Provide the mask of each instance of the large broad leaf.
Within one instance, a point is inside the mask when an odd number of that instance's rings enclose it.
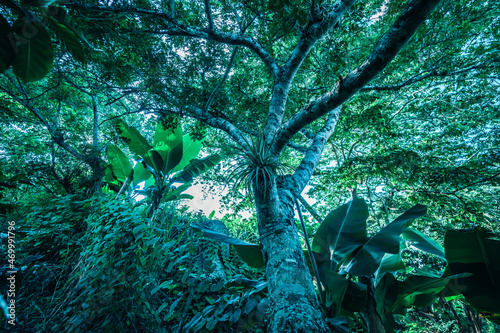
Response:
[[[39,80],[46,76],[49,72],[51,68],[53,59],[53,50],[50,37],[45,28],[41,24],[34,22],[29,22],[24,16],[14,22],[13,27],[16,39],[17,53],[13,65],[13,72],[24,82],[31,82]]]
[[[368,276],[374,273],[378,268],[382,259],[386,253],[397,254],[400,250],[401,235],[408,223],[414,219],[425,215],[427,210],[426,206],[416,205],[393,221],[386,226],[353,253],[347,261],[343,264],[342,268],[344,271],[357,276]]]
[[[143,158],[147,164],[152,163],[148,157],[148,152],[153,148],[147,141],[140,133],[137,129],[128,126],[123,120],[119,119],[114,123],[116,131],[122,140],[127,144],[129,148],[133,153],[137,154]]]
[[[232,245],[235,249],[240,258],[247,263],[250,267],[260,268],[264,267],[264,260],[261,246],[259,245],[248,243],[239,239],[234,238],[204,227],[197,223],[192,223],[191,226],[196,229],[202,232],[204,236],[222,242]]]
[[[365,311],[367,299],[367,289],[366,285],[349,280],[345,277],[329,269],[323,269],[325,284],[329,292],[329,299],[326,305],[328,307],[333,306],[334,315],[339,317],[341,308],[348,311],[355,312]]]
[[[186,194],[182,194],[182,192],[189,188],[192,184],[190,183],[186,183],[188,184],[183,184],[176,188],[172,190],[171,190],[164,195],[161,202],[165,202],[178,200],[183,199],[191,199],[194,197],[193,196]]]
[[[320,255],[321,261],[329,261],[332,251],[334,256],[334,260],[338,262],[343,256],[352,251],[367,240],[366,223],[368,216],[368,208],[364,200],[356,198],[352,201],[343,205],[329,213],[318,229],[313,239],[312,250]]]
[[[71,17],[66,12],[64,8],[56,6],[50,6],[47,14],[56,19],[59,23],[63,25],[72,31],[79,39],[83,41],[88,45],[89,45],[88,41],[85,38],[80,28],[76,25]]]
[[[119,148],[112,144],[109,144],[107,151],[107,157],[110,164],[110,168],[115,178],[121,182],[124,182],[126,178],[130,179],[132,175],[132,165],[127,157]]]
[[[219,162],[221,158],[218,154],[213,154],[215,155],[210,155],[202,159],[197,159],[191,160],[189,164],[179,173],[175,176],[174,181],[186,182],[190,182],[196,177],[202,173],[215,166]]]
[[[159,152],[154,149],[151,149],[147,154],[145,159],[144,159],[147,165],[151,167],[155,170],[155,174],[160,176],[161,177],[165,177],[165,173],[163,171],[164,164],[164,160],[162,156]]]
[[[398,282],[395,277],[391,274],[385,274],[380,280],[378,284],[375,288],[374,294],[376,302],[376,309],[378,314],[383,321],[386,332],[393,332],[394,322],[394,318],[393,314],[390,310],[398,294]]]
[[[53,31],[54,31],[60,41],[63,43],[74,58],[83,63],[85,62],[85,54],[82,46],[77,36],[74,32],[64,25],[52,17],[48,17],[49,21]]]
[[[146,181],[151,178],[152,174],[146,169],[144,167],[142,163],[137,163],[134,167],[133,176],[133,183],[134,187],[141,183]]]
[[[396,282],[398,286],[398,290],[397,294],[391,296],[393,299],[393,303],[389,311],[398,314],[405,314],[405,310],[413,306],[431,306],[439,293],[444,289],[451,279],[458,278],[455,276],[441,278],[413,275],[400,282]]]
[[[2,73],[8,69],[13,64],[15,57],[15,51],[14,49],[15,41],[12,37],[11,31],[12,29],[8,22],[3,15],[0,15],[0,73]]]
[[[407,240],[412,242],[411,246],[421,250],[438,256],[445,259],[445,254],[444,249],[441,245],[431,238],[427,236],[419,231],[412,228],[407,228],[403,233],[403,237]]]
[[[189,164],[189,162],[197,157],[201,149],[202,145],[202,141],[192,139],[191,135],[183,135],[183,152],[181,161],[169,172],[173,173],[181,170]]]
[[[154,149],[159,152],[164,160],[164,164],[161,171],[165,174],[169,173],[175,166],[177,166],[182,159],[183,149],[183,133],[182,128],[178,119],[170,117],[164,119],[157,124],[154,136]]]
[[[500,240],[492,233],[479,227],[472,230],[449,230],[446,234],[444,244],[448,269],[451,274],[472,273],[472,276],[460,280],[454,288],[462,291],[467,301],[475,308],[486,317],[494,321],[498,321],[500,313]]]
[[[384,275],[388,273],[396,277],[396,273],[405,271],[406,267],[402,259],[401,252],[403,250],[406,248],[406,242],[403,240],[401,240],[400,245],[400,250],[397,254],[392,254],[386,253],[383,257],[379,266],[375,273],[375,277],[374,281],[375,287],[380,281]]]
[[[432,305],[440,291],[452,280],[459,277],[455,276],[441,278],[422,276],[410,276],[403,281],[399,281],[391,274],[385,274],[375,289],[376,308],[378,313],[382,319],[387,332],[392,332],[394,325],[394,314],[405,314],[406,310],[413,306],[423,307]]]

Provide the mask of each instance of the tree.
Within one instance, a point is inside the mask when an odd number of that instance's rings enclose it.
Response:
[[[311,277],[306,267],[294,221],[294,199],[304,190],[317,166],[325,146],[336,127],[339,117],[349,116],[361,91],[385,91],[396,85],[409,85],[430,78],[450,74],[437,70],[447,60],[419,51],[422,39],[433,40],[436,23],[451,24],[450,13],[465,12],[459,5],[448,0],[431,16],[439,1],[424,0],[398,1],[368,1],[360,3],[350,0],[338,1],[333,4],[325,1],[211,1],[200,1],[169,1],[163,7],[151,2],[115,2],[110,6],[71,2],[65,5],[76,12],[72,14],[80,24],[88,26],[89,42],[100,51],[92,54],[89,60],[90,69],[114,84],[122,93],[120,99],[129,97],[127,106],[142,111],[176,114],[201,120],[212,128],[222,130],[243,149],[252,162],[246,165],[257,212],[260,241],[263,247],[271,301],[271,331],[276,332],[304,331],[324,332],[329,330],[320,310]],[[280,174],[280,160],[290,155],[300,160],[290,174]],[[393,67],[391,62],[401,50],[403,55]],[[367,86],[374,78],[376,85]],[[371,100],[383,99],[375,95]],[[428,69],[425,75],[417,74]]]
[[[341,19],[353,6],[355,1],[347,0],[329,4],[318,2],[307,3],[287,1],[273,3],[247,2],[236,4],[228,2],[178,2],[174,11],[170,5],[169,11],[156,8],[151,4],[128,6],[101,6],[69,3],[68,7],[80,10],[107,12],[116,12],[124,16],[141,18],[144,22],[137,23],[135,27],[120,32],[147,32],[170,36],[179,36],[207,41],[205,47],[201,47],[199,53],[210,52],[209,57],[218,51],[215,43],[233,46],[232,56],[220,83],[209,96],[196,96],[205,103],[194,104],[197,100],[192,97],[188,103],[182,103],[180,98],[168,108],[169,112],[190,116],[201,120],[210,126],[224,131],[241,146],[249,149],[247,129],[237,123],[213,104],[217,90],[224,82],[230,72],[239,47],[254,54],[247,61],[255,64],[254,55],[263,63],[268,78],[257,90],[269,87],[268,110],[257,133],[257,137],[262,141],[263,149],[255,152],[267,155],[265,159],[257,159],[247,166],[255,171],[251,182],[258,218],[260,240],[266,261],[266,271],[272,303],[271,328],[273,332],[299,331],[324,332],[328,329],[320,311],[311,277],[306,267],[294,221],[294,198],[302,192],[319,161],[326,142],[333,132],[344,103],[361,89],[386,67],[413,35],[419,26],[425,21],[439,1],[410,1],[390,26],[377,43],[372,44],[372,51],[355,67],[347,66],[340,74],[340,80],[330,80],[328,91],[297,108],[293,113],[289,111],[291,102],[287,105],[294,80],[309,81],[300,71],[308,68],[302,65],[313,57],[308,57],[320,39],[331,37]],[[326,117],[319,129],[311,133],[312,141],[306,149],[302,160],[292,175],[280,175],[275,171],[280,156],[295,135],[322,117]],[[169,86],[160,79],[159,85],[164,84],[159,95],[165,94]],[[187,58],[194,57],[189,48],[185,53]],[[358,7],[353,13],[359,15],[364,11]],[[266,41],[264,34],[271,34],[274,38]],[[175,91],[170,91],[173,96],[182,95]],[[207,58],[207,68],[211,60]]]

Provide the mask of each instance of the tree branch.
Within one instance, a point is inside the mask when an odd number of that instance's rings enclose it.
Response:
[[[48,120],[44,116],[41,111],[30,103],[30,99],[24,90],[22,86],[17,86],[11,76],[4,74],[19,91],[24,95],[24,99],[20,98],[10,91],[2,87],[1,86],[1,90],[9,96],[15,101],[26,108],[30,112],[38,119],[40,123],[48,132],[52,140],[59,146],[65,150],[74,157],[90,166],[93,170],[96,166],[95,163],[95,159],[91,156],[85,155],[80,153],[74,148],[65,141],[63,134],[58,128],[57,122],[54,122],[54,124],[50,124]]]
[[[395,91],[399,90],[404,87],[412,84],[426,79],[430,77],[443,77],[456,75],[461,74],[467,72],[471,70],[484,68],[488,66],[485,64],[478,64],[465,68],[449,72],[443,71],[439,71],[434,69],[425,74],[419,74],[412,77],[398,84],[379,86],[368,86],[362,87],[360,91]]]
[[[238,47],[235,47],[231,55],[231,56],[230,60],[223,77],[222,79],[214,89],[208,99],[204,108],[204,112],[208,112],[215,96],[215,95],[219,89],[226,80],[228,76],[234,62],[234,60],[238,50]]]
[[[298,42],[284,66],[279,72],[274,84],[271,103],[264,130],[266,134],[268,144],[270,144],[276,133],[282,123],[287,98],[291,84],[299,68],[317,41],[321,38],[332,28],[337,24],[343,15],[357,0],[340,0],[331,7],[327,17],[318,23],[310,20],[306,27],[302,29],[300,38]]]
[[[205,10],[208,22],[209,28],[210,30],[214,30],[214,25],[212,17],[211,9],[210,0],[205,0]]]
[[[377,45],[374,50],[362,64],[343,79],[340,80],[332,90],[309,104],[301,110],[285,124],[278,134],[273,149],[274,153],[279,153],[284,147],[293,135],[295,135],[300,129],[316,120],[336,108],[347,100],[357,92],[383,70],[402,48],[413,35],[417,29],[425,20],[436,6],[440,0],[412,0],[390,29]]]
[[[205,111],[200,108],[190,105],[185,107],[188,116],[191,116],[204,122],[210,126],[216,128],[220,129],[226,132],[235,141],[242,146],[246,146],[246,142],[243,134],[236,126],[232,124],[229,120],[214,116]]]
[[[316,134],[311,145],[306,152],[306,153],[300,164],[297,168],[293,176],[295,185],[295,193],[301,193],[308,182],[321,157],[324,148],[327,141],[334,131],[342,107],[340,105],[338,108],[330,112],[325,124]]]
[[[92,145],[96,152],[99,144],[99,137],[98,133],[99,123],[99,114],[97,98],[96,96],[91,96],[92,100],[93,112],[93,131],[92,136],[93,138]]]
[[[142,29],[138,30],[134,29],[124,29],[113,32],[138,33],[150,33],[164,35],[190,37],[216,41],[221,43],[238,46],[243,46],[250,49],[259,57],[274,76],[278,74],[279,67],[269,52],[257,41],[247,35],[216,31],[210,29],[187,26],[180,23],[167,13],[163,13],[152,10],[143,9],[132,6],[121,7],[115,6],[89,5],[77,2],[70,2],[64,6],[71,8],[96,12],[121,13],[132,13],[152,16],[158,19],[159,22],[164,22],[164,29]]]

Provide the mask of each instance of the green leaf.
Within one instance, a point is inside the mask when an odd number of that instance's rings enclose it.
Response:
[[[146,246],[150,246],[157,243],[161,238],[162,237],[158,236],[156,237],[155,237],[149,241],[146,245]]]
[[[13,39],[12,29],[5,17],[2,15],[0,15],[0,73],[2,73],[8,69],[13,64],[15,57],[15,52],[14,48],[15,42],[14,37]]]
[[[183,149],[183,134],[181,125],[177,118],[166,118],[157,124],[154,136],[154,144],[155,150],[159,152],[164,160],[164,164],[161,170],[166,174],[176,166],[177,166],[182,159]]]
[[[145,169],[142,163],[137,163],[134,167],[133,174],[133,183],[134,187],[138,185],[139,183],[147,181],[153,175],[146,169]]]
[[[352,312],[361,312],[365,310],[368,298],[367,286],[361,283],[355,282],[351,280],[348,280],[348,284],[342,303],[342,309]]]
[[[333,306],[332,310],[334,315],[337,316],[340,314],[341,305],[343,301],[345,293],[350,282],[345,277],[333,271],[328,269],[323,269],[324,277],[324,282],[326,287],[329,292],[329,299],[331,299],[332,304],[326,304],[327,308]]]
[[[431,238],[425,235],[419,231],[412,228],[407,228],[403,233],[403,237],[407,240],[413,242],[412,246],[417,248],[423,251],[436,255],[442,258],[445,258],[445,254],[444,249],[441,245]]]
[[[172,201],[176,200],[185,199],[191,199],[194,197],[193,196],[186,194],[182,194],[183,190],[184,191],[192,185],[191,183],[186,183],[188,184],[183,184],[178,187],[177,188],[166,193],[162,199],[162,202]]]
[[[106,168],[104,171],[104,179],[110,189],[116,192],[120,191],[121,185],[115,178],[111,169],[112,168]]]
[[[193,178],[213,167],[219,162],[221,158],[218,154],[213,154],[215,155],[210,155],[202,159],[197,159],[191,160],[187,166],[179,173],[174,177],[173,181],[190,182],[194,179]]]
[[[110,164],[110,168],[114,176],[118,180],[123,183],[127,178],[131,179],[132,173],[132,165],[127,157],[119,148],[112,144],[109,144],[107,151],[107,157]]]
[[[147,153],[145,160],[147,164],[155,170],[156,174],[164,178],[165,174],[163,171],[164,161],[164,160],[159,152],[153,149]]]
[[[489,314],[493,320],[496,320],[495,314],[500,315],[500,278],[500,240],[491,232],[483,228],[478,227],[471,230],[449,230],[446,234],[444,243],[446,258],[448,262],[449,273],[454,274],[459,274],[469,272],[472,276],[464,278],[459,281],[459,285],[454,287],[462,291],[468,303],[469,303],[487,318]]]
[[[400,247],[400,251],[396,254],[392,254],[386,253],[383,257],[379,266],[375,273],[375,277],[374,282],[376,287],[378,283],[386,273],[390,273],[395,277],[397,272],[403,272],[407,269],[402,259],[401,251],[406,248],[405,241],[401,239]]]
[[[50,37],[45,28],[38,23],[34,22],[28,22],[25,16],[15,21],[13,25],[13,29],[15,33],[17,50],[18,50],[13,65],[13,70],[16,76],[20,78],[24,82],[31,82],[39,80],[46,76],[49,72],[51,68],[53,59],[53,50]]]
[[[341,206],[328,214],[317,231],[314,237],[312,247],[313,251],[319,254],[322,261],[326,261],[330,260],[330,253],[334,250],[334,259],[339,262],[344,255],[352,251],[358,246],[367,241],[366,224],[366,220],[368,217],[368,208],[364,200],[356,198],[354,200]]]
[[[79,39],[83,41],[88,45],[90,45],[86,39],[85,38],[82,32],[79,27],[75,24],[71,16],[68,15],[64,8],[57,6],[51,6],[48,10],[48,15],[49,15],[55,18],[58,22],[66,27],[72,31]]]
[[[133,127],[129,127],[123,120],[119,119],[114,123],[116,131],[120,137],[128,146],[131,151],[136,154],[140,156],[145,160],[149,166],[151,162],[148,156],[148,154],[152,148],[150,144],[147,141],[140,133],[137,129]]]
[[[155,294],[155,293],[161,289],[168,288],[173,284],[173,280],[167,280],[169,281],[165,281],[151,290],[151,295]],[[163,309],[166,307],[164,305],[163,308],[161,307],[159,308]],[[162,310],[157,310],[160,311]]]
[[[382,259],[386,253],[397,254],[400,250],[401,235],[408,223],[414,219],[425,215],[427,210],[426,206],[416,205],[393,221],[386,226],[371,238],[351,255],[349,259],[344,262],[342,266],[343,271],[359,276],[368,276],[374,273],[378,268]]]
[[[22,2],[27,6],[40,7],[47,7],[56,2],[58,0],[27,0]]]
[[[73,57],[77,60],[83,63],[85,62],[85,54],[82,46],[78,39],[77,35],[67,27],[62,24],[52,17],[48,17],[50,23],[53,30],[59,39],[66,47]]]
[[[264,267],[264,259],[262,253],[262,249],[260,245],[248,243],[239,239],[234,238],[204,227],[197,223],[192,223],[190,226],[202,232],[204,236],[219,241],[232,245],[235,249],[240,258],[247,263],[250,267],[260,268]]]
[[[435,296],[427,298],[431,304],[422,304],[424,298],[420,298],[419,302],[421,306],[430,306],[437,296],[445,287],[454,276],[443,278],[413,275],[408,277],[402,282],[397,281],[398,287],[398,293],[390,309],[391,312],[399,314],[404,314],[404,309],[413,306],[418,299],[417,296],[425,294]]]
[[[169,172],[173,173],[183,169],[183,168],[189,164],[189,162],[197,157],[201,149],[202,145],[202,141],[193,140],[190,135],[183,135],[183,152],[181,161]]]

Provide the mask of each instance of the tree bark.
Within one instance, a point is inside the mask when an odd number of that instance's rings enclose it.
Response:
[[[271,303],[270,332],[330,332],[320,308],[312,278],[309,272],[301,246],[296,225],[294,221],[293,188],[290,175],[278,179],[274,178],[270,184],[265,188],[254,186],[254,197],[256,205],[260,238],[263,249],[266,267],[266,275]]]

